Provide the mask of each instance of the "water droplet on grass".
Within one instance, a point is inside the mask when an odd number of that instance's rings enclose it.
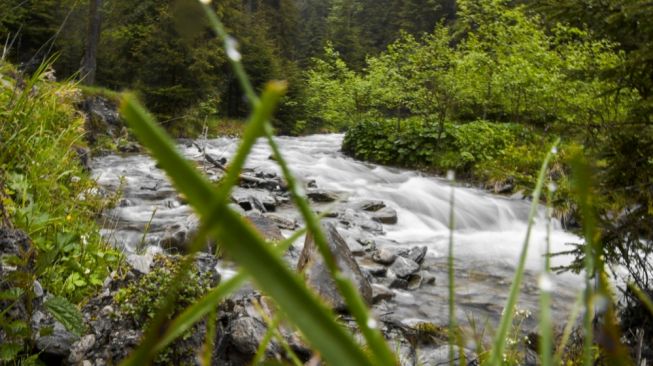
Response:
[[[225,41],[225,47],[227,55],[231,60],[237,62],[241,60],[242,56],[240,52],[238,50],[238,42],[232,37],[227,37]]]
[[[543,292],[550,293],[552,292],[554,288],[554,284],[549,274],[545,273],[543,273],[539,275],[538,280],[538,285],[539,289]]]

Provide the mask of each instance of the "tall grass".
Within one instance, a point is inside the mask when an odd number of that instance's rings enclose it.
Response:
[[[214,317],[217,305],[248,278],[275,301],[279,311],[273,318],[268,319],[270,327],[255,359],[260,362],[266,344],[279,335],[273,330],[284,318],[290,321],[327,363],[334,365],[397,365],[397,359],[386,343],[375,321],[352,283],[341,274],[329,249],[317,218],[300,192],[293,175],[273,137],[269,120],[286,87],[283,82],[270,82],[264,87],[260,96],[256,94],[243,69],[235,40],[229,36],[209,5],[201,3],[217,36],[222,39],[235,73],[252,107],[252,112],[245,128],[240,145],[220,186],[216,188],[186,160],[181,156],[170,139],[132,94],[127,94],[122,98],[121,113],[139,139],[150,151],[170,177],[177,189],[187,197],[190,204],[201,217],[201,227],[196,240],[191,247],[191,252],[199,251],[207,236],[214,237],[221,247],[241,268],[237,275],[221,284],[169,322],[164,321],[166,312],[175,299],[177,288],[166,289],[169,296],[145,335],[141,345],[123,365],[139,365],[151,362],[155,355],[187,330],[196,322],[207,316]],[[291,195],[306,223],[306,230],[312,234],[336,285],[355,320],[366,344],[361,344],[337,322],[335,314],[307,287],[301,276],[287,267],[280,255],[301,233],[295,235],[277,246],[266,241],[227,206],[230,189],[238,183],[238,176],[253,145],[261,136],[267,140],[288,184]],[[508,337],[523,280],[531,232],[547,173],[547,165],[554,155],[556,142],[542,163],[533,195],[526,233],[509,295],[488,358],[482,361],[488,365],[502,365]],[[589,282],[591,276],[604,277],[602,273],[597,274],[596,254],[599,253],[593,227],[589,221],[586,236],[587,247],[584,337],[585,341],[584,359],[586,364],[592,359],[592,287]],[[543,284],[550,276],[548,256],[546,256],[540,286],[543,290],[541,296],[540,322],[542,331],[539,351],[543,365],[550,365],[561,358],[553,355],[553,336],[550,310],[551,294]],[[451,200],[449,255],[449,320],[450,363],[454,364],[454,347],[457,331],[455,308],[453,213],[454,194],[452,189]],[[583,193],[580,185],[580,206],[591,211],[591,203]],[[180,283],[185,273],[181,270],[175,283]],[[206,343],[209,350],[212,342],[209,338]],[[289,357],[296,363],[295,359],[289,351]],[[211,355],[206,349],[203,355]]]

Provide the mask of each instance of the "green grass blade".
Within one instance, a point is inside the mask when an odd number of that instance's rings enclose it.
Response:
[[[630,283],[629,282],[628,287],[637,297],[644,305],[651,315],[653,315],[653,300],[645,293],[635,284],[634,283]]]
[[[520,256],[508,297],[494,342],[489,359],[491,365],[501,365],[509,328],[512,324],[514,313],[514,309],[517,302],[525,268],[525,264],[529,246],[532,228],[539,203],[539,199],[545,178],[548,165],[560,140],[558,138],[554,143],[543,161],[532,197],[532,202],[529,214],[527,230]]]
[[[372,318],[364,301],[356,288],[346,276],[342,276],[330,251],[318,219],[303,196],[299,194],[296,180],[285,161],[277,144],[273,137],[271,125],[267,124],[266,129],[266,135],[268,142],[288,184],[288,189],[294,202],[299,209],[306,222],[308,229],[313,233],[315,242],[322,255],[339,291],[346,303],[370,349],[376,365],[386,365],[391,366],[396,364],[396,358],[388,346],[379,329],[377,321]]]
[[[239,288],[245,281],[248,277],[245,273],[239,272],[233,277],[223,282],[204,296],[198,301],[189,307],[172,321],[169,325],[168,329],[165,334],[161,337],[154,347],[156,353],[160,351],[193,326],[198,321],[215,309],[221,300]]]
[[[547,224],[546,247],[544,255],[544,268],[538,279],[538,285],[540,293],[540,303],[539,336],[538,349],[542,366],[551,366],[553,361],[552,356],[552,345],[553,331],[552,326],[551,303],[552,282],[550,266],[550,250],[551,236],[552,214],[552,203],[553,189],[547,189]]]
[[[211,211],[215,210],[220,220],[212,223],[217,231],[216,237],[228,254],[252,276],[259,287],[271,296],[280,306],[285,313],[291,315],[290,319],[303,333],[307,339],[322,355],[330,363],[336,365],[352,364],[361,365],[371,365],[370,361],[350,334],[345,331],[335,320],[332,312],[307,287],[303,280],[289,269],[271,246],[262,239],[256,231],[237,214],[227,208],[224,201],[219,202],[210,183],[177,152],[172,142],[161,129],[136,101],[134,97],[128,96],[123,100],[122,107],[123,114],[143,144],[147,146],[180,191],[185,194],[189,202],[202,217],[213,216]],[[267,104],[276,101],[264,93],[261,102],[264,110],[272,110]],[[270,117],[261,112],[260,119]],[[212,203],[223,203],[216,206]]]
[[[562,334],[560,342],[557,347],[557,350],[553,358],[553,365],[562,365],[562,356],[564,352],[572,333],[575,324],[580,313],[583,301],[583,296],[584,292],[578,293],[578,295],[576,300],[573,305]]]

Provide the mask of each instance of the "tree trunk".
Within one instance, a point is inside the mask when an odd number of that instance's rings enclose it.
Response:
[[[101,26],[101,10],[102,0],[89,0],[89,9],[88,28],[85,53],[82,62],[80,70],[80,77],[83,84],[90,85],[95,83],[97,50],[100,38]]]

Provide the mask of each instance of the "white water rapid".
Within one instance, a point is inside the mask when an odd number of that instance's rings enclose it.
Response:
[[[342,192],[348,201],[367,199],[381,200],[398,212],[398,224],[383,224],[384,234],[376,244],[399,247],[428,246],[428,253],[422,268],[435,277],[435,285],[424,286],[414,291],[397,290],[393,302],[377,312],[391,312],[404,319],[420,319],[442,323],[447,319],[447,287],[446,260],[449,235],[448,222],[451,185],[444,179],[415,172],[360,162],[345,156],[339,151],[343,136],[334,134],[299,137],[277,137],[284,156],[297,177],[306,182],[314,180],[320,189]],[[455,186],[455,215],[456,229],[454,233],[458,316],[462,321],[472,317],[482,323],[486,318],[495,319],[501,312],[526,232],[530,201],[493,195],[480,190]],[[111,189],[116,189],[122,176],[124,195],[122,205],[113,210],[105,225],[105,234],[127,251],[134,251],[143,237],[143,228],[152,218],[152,224],[145,241],[149,245],[157,245],[157,233],[171,223],[184,222],[191,209],[177,201],[174,191],[151,159],[144,155],[110,156],[94,159],[94,174],[100,184]],[[542,266],[547,233],[547,221],[544,214],[544,208],[540,208],[532,234],[520,307],[534,311],[537,307],[537,273]],[[570,306],[580,287],[580,277],[567,274],[554,277],[554,312],[561,316]],[[268,159],[272,152],[262,140],[257,143],[248,159],[247,167],[262,171],[280,172],[275,161]],[[213,156],[229,158],[238,145],[237,141],[228,138],[197,141]],[[550,240],[552,252],[568,250],[567,243],[578,243],[579,238],[563,230],[558,222],[553,222]],[[197,148],[180,146],[185,155],[196,160],[201,159]],[[296,218],[300,216],[287,204],[278,211]],[[554,256],[552,265],[566,264],[570,258]]]

